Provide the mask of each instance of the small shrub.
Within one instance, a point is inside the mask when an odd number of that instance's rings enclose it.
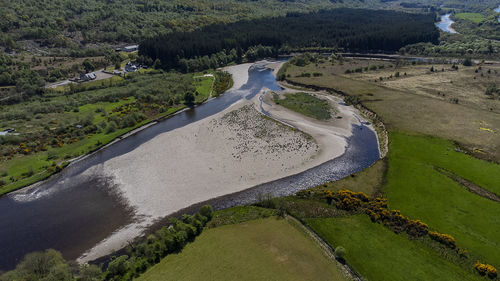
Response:
[[[108,134],[116,131],[117,127],[117,126],[116,122],[112,121],[110,122],[109,122],[107,127],[106,130],[106,134]]]
[[[344,101],[346,105],[356,105],[360,103],[360,100],[358,96],[346,96],[345,98],[344,96]]]
[[[470,58],[465,58],[462,64],[465,66],[472,66],[472,62]]]
[[[272,209],[276,209],[276,204],[272,195],[270,194],[259,194],[258,196],[258,200],[259,202],[255,205],[265,208]]]
[[[343,261],[345,257],[346,251],[347,250],[343,247],[341,246],[337,246],[339,247],[336,247],[334,251],[335,257],[339,260]]]
[[[324,195],[326,199],[328,204],[331,204],[334,198],[333,192],[329,190],[325,190],[324,193]]]
[[[209,220],[212,218],[213,214],[213,208],[209,205],[205,205],[202,207],[201,208],[199,212],[200,214],[201,215],[205,217]]]

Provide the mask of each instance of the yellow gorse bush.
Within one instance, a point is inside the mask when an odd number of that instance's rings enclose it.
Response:
[[[352,211],[358,209],[362,204],[362,202],[368,202],[369,198],[365,193],[361,192],[355,192],[348,190],[343,189],[336,192],[334,197],[337,199],[337,205],[336,203],[337,208],[349,211]],[[327,199],[328,201],[328,196]]]
[[[356,192],[344,189],[334,192],[327,190],[324,191],[324,196],[330,204],[334,199],[337,208],[348,211],[355,211],[362,208],[367,215],[369,215],[372,221],[380,223],[390,228],[396,233],[405,232],[412,236],[418,237],[428,235],[434,240],[447,246],[453,249],[456,247],[455,240],[451,235],[438,233],[438,232],[429,232],[429,226],[420,220],[413,220],[401,214],[400,210],[393,210],[389,211],[387,208],[387,201],[385,198],[377,197],[371,200],[364,192]]]
[[[387,199],[379,197],[371,199],[363,192],[356,192],[345,189],[334,192],[327,190],[323,191],[323,195],[329,204],[334,201],[337,208],[348,211],[357,211],[361,209],[370,217],[373,222],[380,223],[391,229],[396,233],[405,232],[414,237],[422,237],[428,235],[431,239],[452,249],[456,249],[456,252],[462,257],[467,257],[467,250],[456,248],[456,242],[455,238],[448,234],[444,234],[436,231],[430,231],[427,224],[419,220],[413,220],[401,214],[401,210],[388,210]],[[477,271],[482,275],[487,275],[492,279],[496,278],[498,274],[497,269],[491,265],[478,262],[477,261],[474,266]]]
[[[498,273],[496,268],[491,265],[487,264],[484,264],[478,261],[477,261],[474,266],[477,271],[478,271],[480,275],[485,275],[487,274],[491,279],[496,278]]]
[[[430,231],[429,234],[430,238],[448,246],[453,249],[454,248],[456,247],[455,243],[457,242],[455,240],[451,235],[447,234],[442,234],[438,232]]]

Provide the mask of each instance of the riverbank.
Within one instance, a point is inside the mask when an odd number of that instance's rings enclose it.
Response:
[[[140,235],[148,226],[165,216],[188,206],[220,196],[244,190],[257,185],[299,173],[343,154],[347,145],[346,138],[351,135],[351,123],[359,123],[354,110],[346,107],[338,112],[346,118],[337,119],[336,123],[321,124],[300,115],[276,108],[264,108],[272,113],[273,118],[285,120],[299,130],[281,124],[270,119],[259,113],[261,92],[252,99],[238,102],[220,113],[191,124],[160,135],[140,146],[131,152],[109,160],[87,172],[96,174],[100,171],[113,180],[118,192],[135,211],[135,223],[126,226],[101,242],[79,258],[79,262],[89,261],[121,248],[129,241]],[[248,79],[249,64],[225,69],[235,77],[235,87],[241,87]]]
[[[74,120],[74,116],[91,116],[94,128],[98,127],[98,131],[94,133],[88,133],[88,127],[68,126],[73,134],[87,134],[85,138],[81,136],[70,141],[61,137],[59,146],[43,144],[44,140],[40,140],[44,148],[40,151],[28,147],[29,153],[11,156],[7,159],[3,158],[0,167],[5,174],[0,176],[0,196],[20,189],[36,187],[49,180],[56,174],[68,166],[72,166],[79,161],[95,154],[104,149],[149,127],[183,112],[190,108],[182,103],[168,107],[164,110],[157,111],[156,109],[150,111],[133,125],[121,126],[113,131],[106,129],[106,119],[101,115],[94,114],[99,110],[107,112],[107,117],[118,115],[118,111],[125,107],[130,111],[146,112],[150,109],[142,106],[139,110],[135,105],[141,103],[133,97],[125,97],[116,102],[100,102],[83,105],[78,107],[72,112],[66,112],[60,113],[62,121],[50,121],[50,124],[59,124],[65,126],[72,121],[78,124],[79,120]],[[212,80],[210,87],[200,87],[197,81],[193,83],[199,93],[194,100],[197,106],[209,101],[214,85],[213,77],[208,79]],[[38,119],[25,125],[27,127],[42,126],[36,123],[41,123]],[[55,127],[50,129],[49,134],[54,133]],[[30,174],[21,172],[29,170]]]
[[[232,75],[233,83],[232,87],[227,91],[240,89],[244,84],[246,84],[249,78],[249,73],[248,75],[249,68],[254,64],[252,63],[244,63],[246,64],[242,64],[231,66],[223,67],[221,70],[226,71]]]

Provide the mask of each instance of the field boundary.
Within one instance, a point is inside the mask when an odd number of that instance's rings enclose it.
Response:
[[[316,244],[322,251],[326,257],[333,261],[344,273],[349,279],[357,281],[365,281],[360,275],[355,272],[353,268],[346,263],[341,263],[335,258],[334,249],[326,242],[313,230],[308,226],[300,219],[294,217],[290,215],[285,215],[285,219],[295,222],[297,226],[299,226]]]

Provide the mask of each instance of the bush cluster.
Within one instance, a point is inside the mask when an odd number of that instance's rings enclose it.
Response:
[[[429,234],[430,238],[453,249],[456,248],[456,242],[455,240],[451,235],[447,234],[442,234],[437,232],[431,231],[429,231]]]
[[[334,198],[336,202],[336,207],[343,210],[352,211],[357,210],[360,206],[361,208],[362,203],[365,203],[369,201],[369,198],[365,193],[361,192],[355,192],[348,190],[343,189],[336,192]],[[327,191],[325,194],[328,195]]]
[[[343,189],[335,192],[328,190],[324,190],[324,197],[330,205],[333,201],[338,209],[349,211],[356,211],[363,210],[371,219],[374,222],[380,223],[397,233],[405,232],[411,236],[416,237],[422,237],[428,235],[432,239],[452,249],[456,248],[455,239],[450,235],[433,231],[429,231],[428,225],[419,220],[413,220],[401,214],[400,210],[387,210],[387,201],[385,198],[377,197],[371,200],[364,192],[355,192]]]
[[[183,215],[182,220],[172,219],[169,227],[164,227],[147,237],[146,241],[138,244],[131,245],[127,250],[127,254],[115,258],[109,263],[104,275],[104,280],[131,280],[147,270],[148,268],[157,263],[168,254],[181,251],[186,244],[191,241],[202,232],[203,228],[212,217],[213,209],[207,205],[201,208],[199,212],[194,215]]]
[[[217,96],[222,94],[228,89],[232,86],[232,75],[229,73],[225,71],[216,71],[215,76],[215,80],[214,89],[215,91],[214,96]]]
[[[390,228],[396,233],[405,232],[412,236],[420,237],[428,234],[428,225],[418,220],[412,220],[405,216],[403,216],[399,210],[394,210],[390,211],[380,205],[386,205],[385,199],[377,198],[377,200],[374,200],[365,206],[365,211],[370,217],[373,222],[377,222],[381,223]]]
[[[486,274],[492,279],[496,278],[498,273],[496,268],[491,265],[487,264],[484,264],[478,261],[477,261],[474,266],[480,275],[486,275]]]

